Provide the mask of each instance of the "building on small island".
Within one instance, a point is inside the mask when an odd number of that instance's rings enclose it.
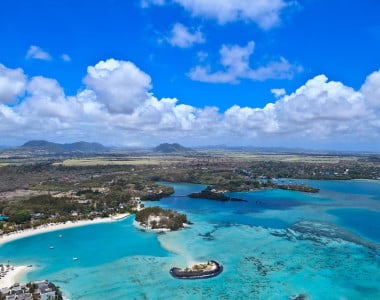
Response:
[[[223,266],[217,262],[213,260],[212,260],[205,263],[198,263],[184,269],[174,267],[170,269],[170,273],[174,278],[181,279],[204,279],[214,277],[219,275],[223,270]]]
[[[148,207],[136,212],[135,221],[141,226],[146,229],[155,230],[157,231],[178,230],[184,227],[185,224],[190,224],[185,214],[181,214],[175,211],[168,209],[164,209],[155,205],[154,207]]]

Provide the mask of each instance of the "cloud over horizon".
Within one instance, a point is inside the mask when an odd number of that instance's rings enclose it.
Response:
[[[64,90],[55,79],[36,76],[29,78],[22,69],[12,69],[0,64],[0,133],[3,138],[2,143],[20,144],[29,139],[41,139],[73,141],[84,140],[97,141],[110,145],[153,145],[160,142],[171,140],[193,145],[209,145],[229,142],[236,145],[307,147],[311,148],[320,145],[334,149],[368,147],[379,147],[380,123],[380,69],[368,75],[360,89],[356,90],[337,81],[329,81],[325,75],[319,75],[312,78],[293,92],[288,95],[281,89],[272,89],[278,96],[276,101],[262,108],[233,106],[222,112],[216,107],[196,107],[181,103],[175,98],[156,98],[151,91],[152,87],[151,77],[132,62],[113,59],[108,59],[88,67],[83,81],[86,85],[75,95],[65,95]],[[241,49],[230,47],[225,50],[224,64],[228,66],[231,60],[242,57]],[[247,67],[243,64],[234,72],[240,72]]]

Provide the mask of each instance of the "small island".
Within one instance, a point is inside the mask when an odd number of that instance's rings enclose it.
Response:
[[[225,191],[221,191],[216,188],[218,187],[212,186],[208,186],[200,192],[188,194],[188,198],[195,198],[211,200],[222,201],[226,202],[227,201],[247,202],[247,200],[242,199],[225,195]],[[262,184],[250,190],[256,190],[272,188],[271,189],[277,188],[279,189],[295,191],[311,193],[318,193],[320,189],[314,188],[306,185],[290,184],[292,185],[279,184],[269,183],[271,184],[265,183],[267,184]]]
[[[280,184],[276,186],[276,187],[280,189],[287,190],[303,192],[310,193],[318,193],[319,191],[319,189],[318,188],[314,188],[310,186],[304,185],[294,184],[284,185]]]
[[[180,279],[202,279],[214,277],[219,275],[223,270],[223,266],[217,262],[213,260],[212,260],[205,263],[199,263],[191,266],[184,269],[174,267],[170,270],[170,274],[175,278]]]
[[[168,209],[164,209],[155,205],[154,207],[148,207],[136,212],[135,220],[143,227],[149,229],[157,231],[174,231],[179,229],[184,228],[185,224],[192,224],[187,220],[187,216],[185,214],[181,214],[175,211]]]
[[[248,201],[239,198],[235,198],[226,196],[223,192],[216,191],[213,187],[209,186],[207,188],[198,193],[192,193],[188,195],[188,197],[193,198],[198,198],[211,200],[222,201],[231,201],[246,202]]]

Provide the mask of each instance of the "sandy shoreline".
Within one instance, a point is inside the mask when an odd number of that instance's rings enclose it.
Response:
[[[0,289],[8,287],[10,287],[17,282],[19,282],[19,280],[29,269],[30,271],[30,267],[24,266],[15,266],[17,267],[11,266],[9,270],[5,271],[5,273],[6,273],[4,277],[0,278]],[[3,267],[6,269],[7,269],[7,267]]]
[[[120,214],[116,215],[106,218],[99,218],[92,220],[69,221],[64,223],[52,223],[44,225],[34,228],[27,229],[0,236],[0,246],[12,241],[19,239],[48,232],[56,231],[64,229],[76,227],[116,221],[122,220],[131,215],[128,213],[124,214]],[[6,287],[11,287],[14,283],[19,282],[20,278],[24,277],[26,272],[31,268],[27,266],[11,266],[9,270],[5,265],[4,267],[5,271],[4,273],[4,277],[0,278],[0,289]]]
[[[70,221],[63,223],[52,223],[33,228],[23,230],[14,232],[0,236],[0,246],[12,241],[23,238],[48,232],[56,231],[69,228],[82,226],[96,224],[100,223],[104,223],[121,220],[131,215],[127,213],[125,214],[120,214],[105,218],[97,218],[93,220],[88,220]]]

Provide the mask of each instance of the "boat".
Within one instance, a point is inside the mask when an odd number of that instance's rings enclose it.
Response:
[[[79,259],[80,258],[74,257],[73,256],[72,260],[75,261]]]
[[[54,249],[54,246],[50,246],[49,249]]]

